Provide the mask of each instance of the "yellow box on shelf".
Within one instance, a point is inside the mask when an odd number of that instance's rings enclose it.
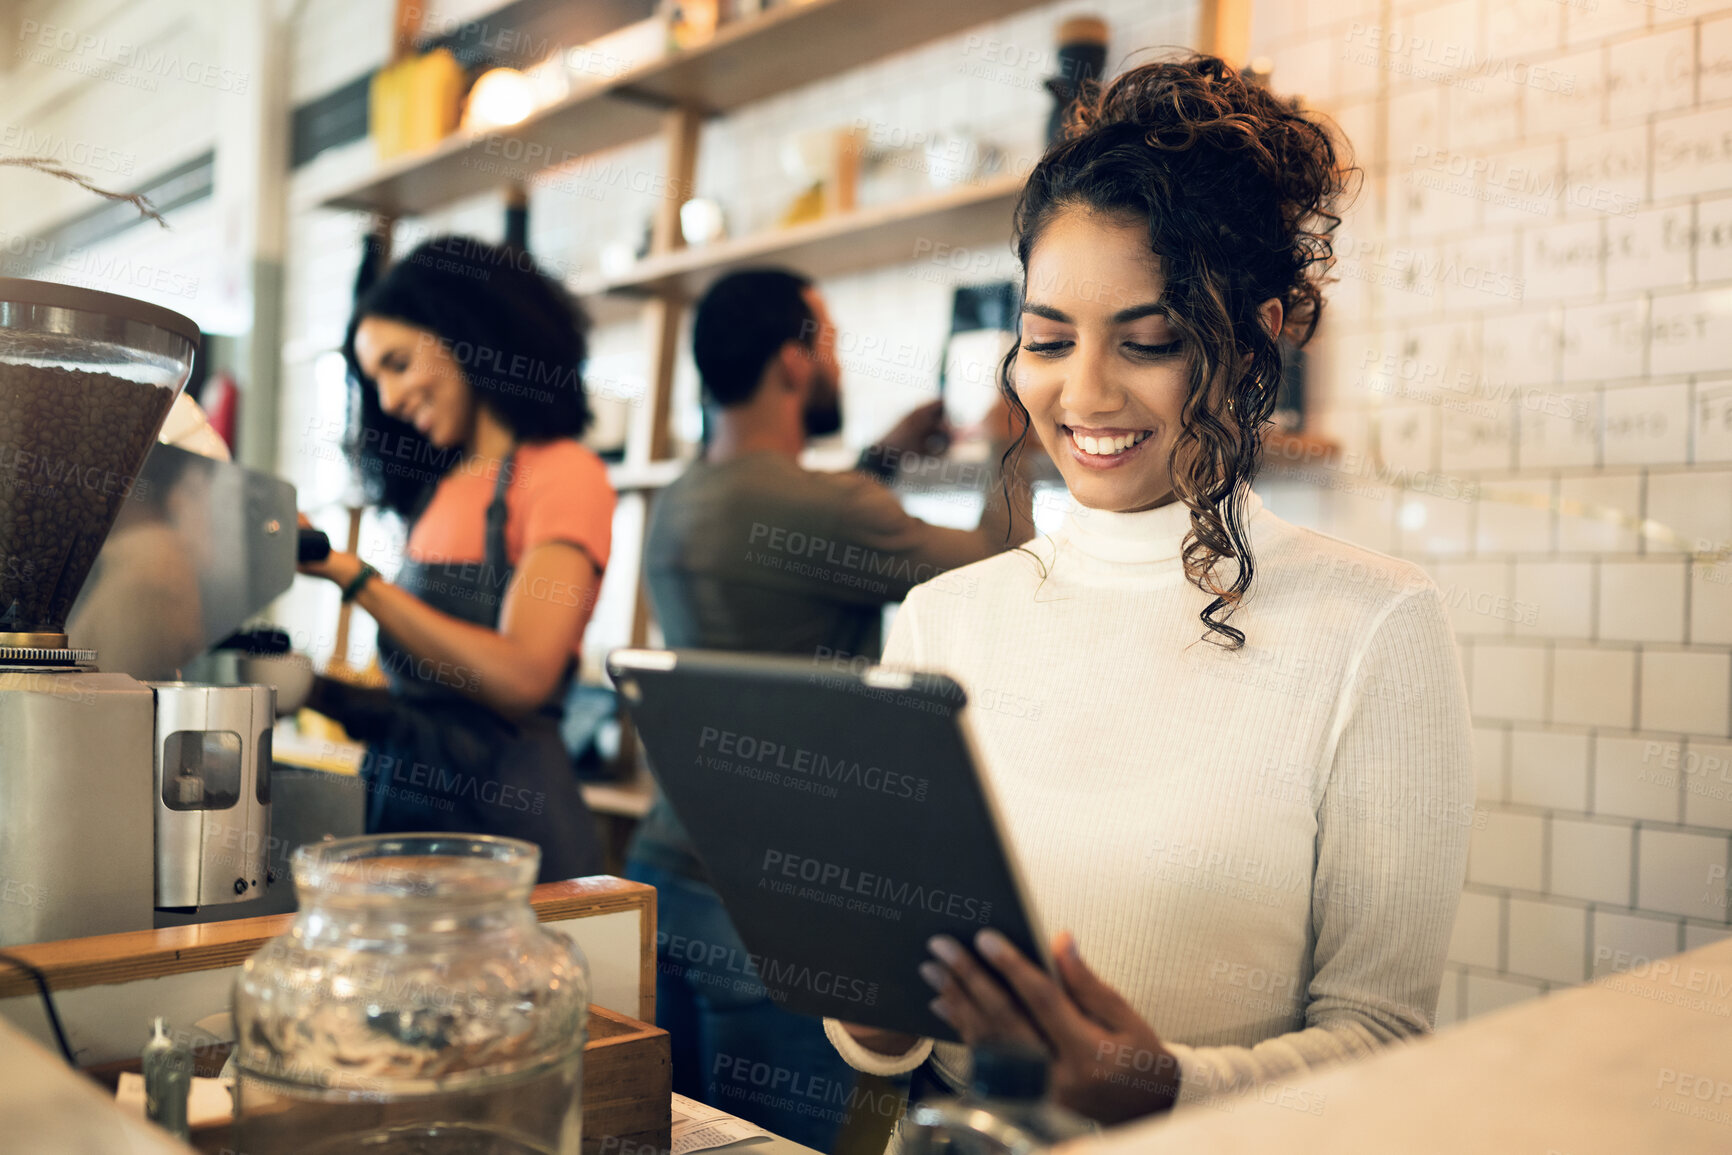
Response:
[[[430,149],[458,127],[465,81],[463,70],[449,49],[440,48],[419,56],[408,57],[382,68],[373,78],[369,95],[370,128],[379,160]]]

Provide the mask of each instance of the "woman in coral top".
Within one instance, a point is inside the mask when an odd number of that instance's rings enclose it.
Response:
[[[390,690],[364,691],[320,678],[309,705],[336,718],[369,748],[365,769],[369,832],[450,831],[520,837],[542,847],[542,881],[596,873],[601,867],[600,842],[559,733],[562,706],[608,558],[615,496],[600,459],[577,441],[589,418],[581,376],[586,353],[585,318],[576,303],[521,250],[457,236],[428,241],[392,267],[358,300],[343,347],[359,409],[347,447],[371,501],[407,523],[407,553],[389,581],[353,554],[337,553],[303,571],[330,579],[379,623],[379,654]]]

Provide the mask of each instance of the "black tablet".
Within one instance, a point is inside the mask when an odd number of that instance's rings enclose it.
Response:
[[[917,973],[932,935],[947,933],[971,948],[975,933],[990,926],[1051,970],[1046,937],[1035,922],[965,723],[965,695],[949,677],[755,655],[699,651],[618,650],[607,665],[638,731],[656,779],[682,822],[772,998],[790,1010],[955,1041],[957,1033],[927,1008],[934,994]]]

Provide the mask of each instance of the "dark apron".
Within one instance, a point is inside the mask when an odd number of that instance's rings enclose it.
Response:
[[[372,743],[364,772],[369,784],[368,831],[376,833],[427,831],[489,834],[529,840],[542,848],[540,881],[554,881],[602,872],[603,858],[598,828],[584,801],[559,727],[574,662],[557,692],[536,712],[514,723],[460,691],[477,677],[472,669],[418,660],[380,629],[379,656],[391,687],[392,721]],[[483,564],[405,562],[395,583],[437,610],[490,629],[497,629],[501,604],[512,575],[505,544],[506,496],[515,453],[505,459],[487,513]]]

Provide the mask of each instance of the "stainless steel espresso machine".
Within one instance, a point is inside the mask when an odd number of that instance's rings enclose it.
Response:
[[[208,647],[212,623],[199,606],[199,584],[179,539],[138,511],[165,505],[169,496],[140,471],[187,376],[200,338],[194,322],[170,310],[121,296],[42,282],[0,278],[0,946],[153,927],[156,909],[181,910],[254,899],[267,888],[273,688],[142,680],[100,667],[101,654],[69,644],[65,623],[100,553],[106,577],[155,591],[108,607],[111,616],[140,618],[148,628],[191,632],[193,654]],[[293,488],[273,481],[282,490],[261,508],[229,510],[283,537],[272,596],[293,580],[295,535]],[[126,527],[110,548],[103,545],[123,512]]]

